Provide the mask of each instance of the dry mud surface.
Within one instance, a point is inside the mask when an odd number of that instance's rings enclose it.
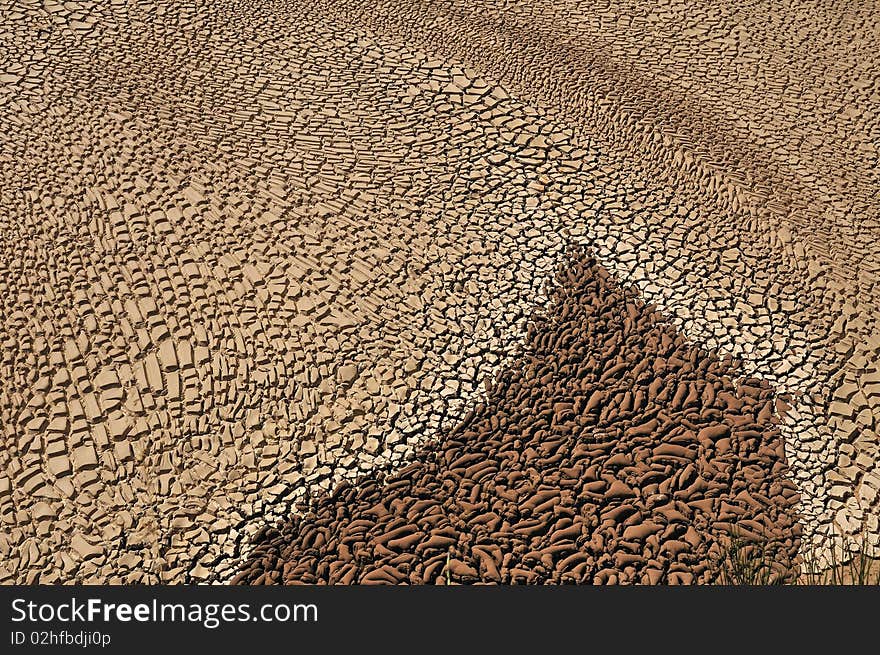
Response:
[[[0,329],[0,582],[435,581],[442,572],[459,581],[708,581],[707,561],[732,528],[769,540],[785,577],[801,543],[822,548],[827,531],[861,535],[874,555],[880,547],[880,195],[880,9],[863,2],[740,3],[405,1],[237,2],[62,2],[31,0],[0,5]]]
[[[290,523],[265,532],[237,582],[415,583],[484,581],[506,583],[686,583],[714,581],[730,535],[767,540],[780,577],[790,580],[799,543],[794,507],[798,496],[787,476],[783,443],[775,424],[773,391],[753,380],[734,382],[739,372],[686,341],[630,293],[616,288],[610,274],[590,258],[575,254],[559,276],[560,287],[548,316],[531,324],[523,351],[495,381],[487,397],[450,433],[428,447],[401,471],[342,485]]]

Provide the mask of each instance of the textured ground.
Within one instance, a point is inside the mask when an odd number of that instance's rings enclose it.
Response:
[[[654,303],[667,322],[650,328],[714,367],[712,380],[689,371],[696,386],[717,389],[716,399],[691,399],[718,425],[751,416],[747,435],[714,449],[685,435],[688,405],[665,410],[670,431],[658,427],[634,362],[613,388],[632,404],[624,422],[615,396],[560,440],[557,455],[511,446],[526,465],[547,475],[564,511],[583,512],[585,488],[597,521],[620,502],[589,486],[611,472],[638,477],[667,441],[693,454],[693,472],[659,455],[669,487],[705,478],[712,509],[665,522],[650,553],[632,553],[623,529],[657,520],[643,481],[624,480],[640,499],[607,540],[609,558],[628,552],[643,559],[615,563],[615,576],[639,580],[707,551],[743,506],[789,558],[796,543],[795,511],[808,544],[832,527],[880,543],[880,329],[880,225],[879,8],[865,2],[708,3],[430,2],[324,0],[320,2],[19,2],[0,5],[0,236],[0,581],[188,582],[260,577],[250,538],[260,532],[268,577],[369,575],[369,564],[329,566],[341,546],[303,541],[296,505],[308,501],[318,520],[338,502],[337,484],[349,481],[350,513],[337,519],[342,530],[377,490],[362,486],[377,470],[410,482],[389,514],[417,523],[406,494],[445,475],[463,475],[447,453],[500,458],[515,428],[467,411],[481,399],[481,384],[504,372],[480,408],[508,408],[521,354],[536,346],[525,329],[535,310],[564,311],[545,297],[557,269],[582,272],[552,293],[587,294],[584,285],[599,285],[628,308]],[[438,495],[465,557],[478,557],[466,502],[521,513],[525,497],[492,499],[499,486],[484,482],[472,500]],[[505,543],[518,568],[544,580],[568,571],[543,562],[549,530]],[[576,450],[655,419],[656,429],[614,452]],[[659,547],[679,536],[675,525],[689,525],[700,539],[692,550],[658,559]],[[578,389],[573,362],[540,400]],[[363,543],[380,545],[393,518],[373,516]],[[584,337],[583,365],[607,361],[605,347]],[[584,300],[572,301],[579,335],[595,320]],[[570,565],[585,579],[608,566],[595,556]],[[404,571],[391,552],[370,555],[386,571]],[[564,258],[570,242],[587,247],[594,260]],[[603,531],[587,515],[575,544]],[[772,417],[771,390],[785,397],[789,409]],[[405,576],[438,575],[411,565]],[[534,357],[557,358],[541,344]],[[608,464],[620,452],[634,463]],[[416,454],[422,463],[396,474]]]
[[[317,500],[306,514],[262,536],[237,582],[430,583],[438,581],[519,583],[578,582],[675,584],[718,581],[720,563],[732,537],[762,540],[780,578],[792,580],[799,543],[794,485],[787,479],[783,443],[774,421],[775,401],[771,390],[739,377],[738,371],[685,340],[630,292],[617,288],[612,277],[591,259],[575,252],[557,276],[560,286],[548,315],[532,324],[522,351],[494,382],[488,396],[455,429],[419,454],[410,466],[386,476],[373,474]]]

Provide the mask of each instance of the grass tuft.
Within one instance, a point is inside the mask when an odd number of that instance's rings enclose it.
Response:
[[[833,545],[829,552],[827,566],[821,566],[818,551],[813,547],[801,548],[799,572],[789,583],[803,585],[880,585],[880,560],[870,557],[866,531],[862,532],[860,541],[845,535],[838,535],[832,530],[827,539]],[[746,540],[733,531],[729,543],[714,563],[720,583],[724,585],[774,585],[785,584],[784,569],[774,559],[772,549],[766,541]]]
[[[814,548],[805,549],[801,554],[801,572],[798,582],[805,585],[880,585],[880,560],[870,557],[866,530],[863,528],[860,541],[845,535],[836,535],[832,528],[828,538],[832,545],[830,549],[830,566],[824,568],[820,565],[818,556]]]
[[[720,583],[724,585],[747,586],[762,585],[778,585],[783,583],[783,578],[774,569],[774,560],[765,541],[746,540],[734,531],[731,535],[730,542],[716,563],[719,574]]]

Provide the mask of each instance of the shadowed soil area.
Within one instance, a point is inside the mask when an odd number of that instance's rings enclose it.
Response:
[[[799,496],[788,480],[783,441],[777,428],[777,400],[771,388],[738,375],[737,366],[687,342],[630,290],[621,287],[587,252],[573,249],[558,273],[550,310],[532,321],[521,353],[500,373],[484,399],[464,420],[401,470],[379,472],[314,499],[301,513],[264,533],[234,582],[248,584],[349,583],[706,583],[718,580],[717,560],[725,553],[733,534],[744,541],[761,540],[779,578],[791,581],[800,540],[795,507]]]

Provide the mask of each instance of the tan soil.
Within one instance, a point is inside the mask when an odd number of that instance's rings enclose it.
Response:
[[[529,314],[547,303],[544,289],[570,240],[590,247],[599,264],[658,308],[690,343],[741,360],[741,371],[791,399],[780,426],[806,538],[819,544],[825,531],[866,534],[871,550],[880,545],[880,367],[878,259],[879,23],[872,3],[816,1],[779,11],[772,5],[667,3],[493,2],[264,2],[42,2],[34,0],[1,5],[5,51],[0,64],[0,582],[189,582],[230,579],[250,550],[250,537],[288,515],[295,504],[380,468],[399,466],[430,440],[454,427],[521,341]]]
[[[748,380],[738,385],[735,367],[690,344],[589,257],[576,252],[558,274],[559,287],[548,315],[532,324],[523,350],[497,378],[488,396],[456,427],[398,472],[369,475],[316,500],[305,513],[265,533],[236,581],[244,583],[440,583],[444,582],[680,584],[716,582],[732,539],[761,544],[778,580],[793,580],[799,542],[794,485],[787,479],[783,442],[776,427],[773,392]]]

